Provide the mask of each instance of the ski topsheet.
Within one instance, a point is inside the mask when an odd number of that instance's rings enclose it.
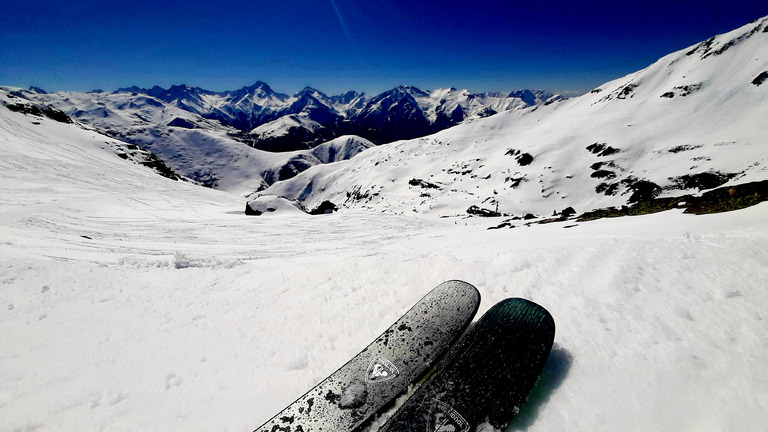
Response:
[[[519,410],[539,376],[553,344],[555,325],[551,315],[542,307],[527,300],[515,298],[502,301],[493,307],[476,323],[450,352],[436,370],[396,412],[378,432],[462,432],[488,430],[504,430]]]
[[[255,432],[273,432],[352,431],[397,396],[405,392],[409,385],[431,368],[456,341],[466,329],[478,310],[480,295],[476,288],[462,281],[447,281],[432,290],[371,344],[331,375],[259,428]]]

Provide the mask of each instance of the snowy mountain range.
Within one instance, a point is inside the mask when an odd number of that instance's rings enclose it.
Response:
[[[522,90],[509,93],[471,93],[467,90],[445,89],[426,91],[410,86],[400,86],[375,96],[352,91],[331,97],[318,90],[307,87],[292,96],[276,92],[263,82],[259,81],[254,84],[234,91],[216,92],[185,85],[175,85],[165,90],[158,86],[148,89],[136,87],[120,88],[117,93],[145,94],[176,107],[235,128],[241,133],[234,135],[256,148],[273,151],[286,151],[303,149],[342,135],[359,135],[377,144],[423,136],[471,119],[485,117],[502,111],[531,106],[559,98],[550,92],[539,90]]]
[[[610,82],[581,97],[501,113],[464,123],[430,136],[378,146],[355,136],[340,137],[313,148],[272,154],[230,138],[238,130],[140,92],[45,94],[38,89],[0,88],[0,424],[7,431],[60,430],[253,430],[355,355],[435,285],[451,278],[469,281],[483,294],[477,317],[498,302],[511,297],[529,298],[549,310],[557,323],[556,342],[537,385],[508,430],[642,431],[754,430],[768,418],[768,338],[765,331],[768,320],[768,202],[725,213],[694,216],[677,209],[649,215],[582,222],[573,220],[491,231],[486,228],[520,215],[546,216],[573,207],[578,213],[635,200],[724,189],[726,195],[756,183],[755,200],[765,200],[768,102],[768,17],[664,57],[645,69]],[[251,200],[252,217],[243,216],[243,194],[271,184]],[[325,216],[310,216],[298,209],[333,209],[326,202],[341,209]],[[470,217],[470,210],[511,215],[491,218]],[[176,173],[216,187],[210,189],[180,179]]]
[[[666,56],[642,70],[607,83],[582,96],[521,110],[512,110],[447,129],[433,135],[374,148],[349,161],[311,169],[288,181],[275,184],[262,193],[293,199],[312,209],[326,200],[340,207],[355,207],[406,214],[420,213],[444,216],[475,214],[543,217],[571,210],[579,213],[599,208],[618,207],[659,197],[681,195],[719,187],[768,179],[768,157],[766,133],[768,110],[768,17]]]
[[[233,128],[141,93],[115,92],[84,93],[70,92],[54,93],[6,87],[0,89],[0,97],[7,106],[26,106],[25,111],[50,107],[82,127],[113,137],[152,153],[177,175],[188,178],[205,186],[243,194],[263,189],[273,182],[284,179],[314,164],[335,161],[311,156],[320,150],[316,148],[279,152],[272,152],[253,148],[232,137],[240,132]],[[342,156],[351,156],[375,144],[359,136],[342,136],[323,143],[322,148],[335,147],[330,153]],[[286,116],[284,121],[290,121],[291,116]],[[358,150],[350,150],[350,145]]]
[[[134,87],[120,89],[115,92],[92,91],[87,93],[71,92],[48,93],[38,88],[25,89],[6,87],[1,88],[25,103],[56,109],[80,124],[154,153],[179,175],[204,185],[243,194],[261,190],[274,182],[324,161],[301,156],[322,143],[345,143],[352,139],[360,149],[391,140],[425,135],[460,122],[473,120],[503,110],[519,109],[559,98],[549,92],[524,90],[507,94],[472,94],[465,90],[438,90],[427,92],[411,87],[402,86],[372,98],[354,91],[331,97],[309,87],[292,96],[275,92],[266,83],[258,82],[252,86],[233,91],[219,93],[185,85],[173,86],[167,89],[156,86],[149,89]],[[337,148],[336,154],[358,154]]]
[[[201,184],[253,197],[280,196],[305,209],[315,209],[325,202],[332,208],[354,207],[401,213],[423,213],[439,216],[494,215],[516,217],[582,212],[765,179],[767,166],[763,123],[767,115],[768,29],[765,18],[664,57],[649,67],[603,85],[582,96],[565,100],[545,92],[522,91],[509,94],[476,94],[454,89],[427,91],[404,85],[373,97],[353,92],[331,97],[308,87],[292,97],[275,92],[262,82],[236,91],[217,93],[185,86],[121,89],[117,92],[57,93],[9,88],[0,90],[4,105],[24,111],[52,109],[65,119],[153,153],[152,157],[129,151],[143,161],[153,157],[164,164],[163,169]],[[357,135],[333,136],[350,126],[384,143],[407,131],[425,133],[432,128],[442,129],[439,133],[380,146]],[[302,149],[274,152],[243,145],[243,138],[283,151],[286,135],[302,141]]]

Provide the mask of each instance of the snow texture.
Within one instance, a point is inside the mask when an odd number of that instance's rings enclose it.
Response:
[[[479,181],[503,164],[528,192],[499,201],[501,211],[544,213],[573,204],[576,210],[615,202],[611,197],[595,199],[597,180],[582,171],[593,163],[614,160],[616,176],[626,172],[664,184],[668,177],[698,169],[745,173],[735,181],[765,180],[766,87],[750,84],[756,75],[768,69],[764,25],[764,19],[681,53],[671,54],[645,70],[607,84],[584,97],[551,104],[532,111],[504,113],[419,140],[369,150],[341,165],[358,176],[351,182],[332,170],[310,169],[284,190],[304,190],[312,178],[316,182],[308,200],[334,196],[357,184],[362,195],[374,183],[389,196],[373,210],[399,210],[404,214],[373,212],[356,205],[333,214],[315,217],[299,213],[267,218],[244,217],[242,196],[166,179],[119,156],[115,146],[125,144],[91,130],[0,107],[0,421],[2,431],[112,430],[121,431],[253,430],[343,364],[391,324],[432,287],[448,279],[463,279],[478,287],[484,297],[479,312],[508,297],[525,297],[547,308],[557,323],[556,343],[543,374],[510,430],[547,431],[644,430],[756,430],[768,416],[768,204],[716,215],[695,216],[672,210],[654,215],[488,231],[485,219],[418,217],[412,210],[430,209],[432,215],[456,212],[479,196],[491,196],[493,188]],[[444,192],[423,206],[411,197],[407,181],[415,177],[440,185]],[[584,149],[598,141],[621,151],[603,158]],[[532,154],[534,162],[522,168],[506,152],[513,148]],[[682,98],[674,88],[698,82],[701,88]],[[471,171],[462,184],[450,171]],[[554,201],[541,195],[569,193]]]

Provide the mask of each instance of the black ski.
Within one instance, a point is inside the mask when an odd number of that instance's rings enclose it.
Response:
[[[480,430],[481,425],[488,424],[495,429],[504,430],[519,410],[539,376],[553,344],[555,325],[551,315],[542,307],[527,300],[515,298],[505,300],[492,307],[467,333],[451,351],[437,369],[395,413],[379,431],[384,432],[463,432]]]
[[[256,432],[313,432],[352,431],[397,396],[405,392],[409,386],[431,368],[456,341],[466,329],[477,311],[481,294],[471,285],[461,281],[450,281],[439,285],[431,291],[371,344],[334,373],[256,430]]]

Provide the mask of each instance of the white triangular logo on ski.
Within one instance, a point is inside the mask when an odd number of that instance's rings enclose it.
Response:
[[[383,356],[377,356],[370,363],[367,371],[366,380],[369,383],[386,381],[395,377],[399,374],[399,371],[394,364]]]
[[[428,426],[427,432],[468,432],[470,427],[467,421],[449,405],[435,399],[430,414],[430,422]]]

